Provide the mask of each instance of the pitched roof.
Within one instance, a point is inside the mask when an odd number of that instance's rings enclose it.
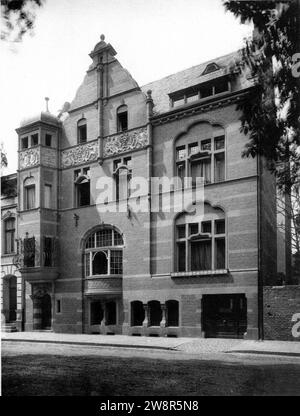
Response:
[[[169,102],[169,98],[168,94],[202,83],[221,76],[227,74],[229,67],[237,62],[239,58],[239,51],[234,52],[192,67],[168,76],[156,81],[147,84],[141,87],[142,91],[146,94],[148,90],[152,90],[152,97],[155,105],[154,110],[157,113],[162,113],[167,111],[170,109]],[[221,69],[202,75],[206,68],[210,63],[214,63],[220,67]]]

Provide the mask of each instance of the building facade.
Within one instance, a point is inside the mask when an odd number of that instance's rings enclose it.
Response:
[[[235,70],[238,55],[234,53],[194,67],[141,87],[116,59],[116,51],[102,38],[90,54],[92,62],[71,104],[67,103],[57,118],[47,111],[23,121],[17,131],[19,143],[19,165],[17,175],[17,197],[2,204],[2,222],[4,226],[5,244],[10,244],[9,229],[14,218],[17,243],[2,257],[2,318],[4,323],[17,322],[19,330],[52,330],[57,332],[174,336],[258,338],[261,324],[260,309],[263,284],[271,284],[276,274],[277,243],[276,238],[276,192],[274,179],[265,167],[262,159],[240,157],[248,138],[240,132],[240,113],[236,108],[254,86],[246,74]],[[191,194],[190,206],[178,211],[168,207],[175,199],[176,189]],[[151,178],[179,178],[169,193],[163,186],[154,187]],[[141,177],[147,185],[137,194]],[[18,317],[11,312],[16,307]],[[17,301],[12,301],[15,292]],[[134,209],[137,205],[145,209]]]

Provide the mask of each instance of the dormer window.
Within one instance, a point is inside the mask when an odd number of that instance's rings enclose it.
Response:
[[[215,63],[211,63],[207,65],[205,69],[201,75],[205,75],[218,70],[221,68]]]
[[[78,121],[77,126],[77,131],[78,143],[85,143],[87,140],[87,123],[85,118],[82,118],[82,119]]]
[[[122,132],[128,130],[128,113],[127,106],[125,105],[121,105],[117,110],[117,130],[118,132]]]
[[[169,94],[170,98],[170,102],[172,107],[176,107],[195,102],[201,99],[227,92],[231,90],[231,86],[230,82],[227,77],[222,77],[212,81],[204,83],[179,91]]]

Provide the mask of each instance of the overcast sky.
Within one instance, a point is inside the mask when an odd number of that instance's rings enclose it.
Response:
[[[34,36],[26,35],[22,42],[17,44],[1,42],[0,49],[1,56],[0,77],[1,98],[0,102],[1,118],[1,132],[0,139],[7,153],[9,166],[4,173],[14,172],[17,168],[17,136],[15,131],[21,119],[45,109],[44,96],[50,97],[49,109],[55,115],[65,101],[72,101],[91,61],[88,55],[98,41],[101,34],[105,33],[105,41],[111,43],[117,52],[117,58],[139,84],[143,85],[178,71],[236,50],[243,45],[243,39],[251,34],[251,25],[241,25],[230,12],[225,13],[221,0],[46,0],[45,4],[37,13]]]

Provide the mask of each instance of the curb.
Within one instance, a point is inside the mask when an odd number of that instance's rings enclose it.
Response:
[[[75,341],[65,341],[43,340],[36,340],[22,339],[18,339],[2,338],[1,341],[18,342],[41,343],[57,344],[74,345],[80,345],[107,347],[114,347],[131,348],[150,349],[163,350],[172,351],[176,351],[176,349],[172,347],[168,347],[148,345],[142,345],[124,344],[102,343],[85,342]]]
[[[266,351],[248,350],[231,350],[229,351],[224,352],[227,353],[231,353],[248,354],[267,355],[275,355],[284,356],[299,357],[300,359],[300,353],[289,352],[273,351]]]

